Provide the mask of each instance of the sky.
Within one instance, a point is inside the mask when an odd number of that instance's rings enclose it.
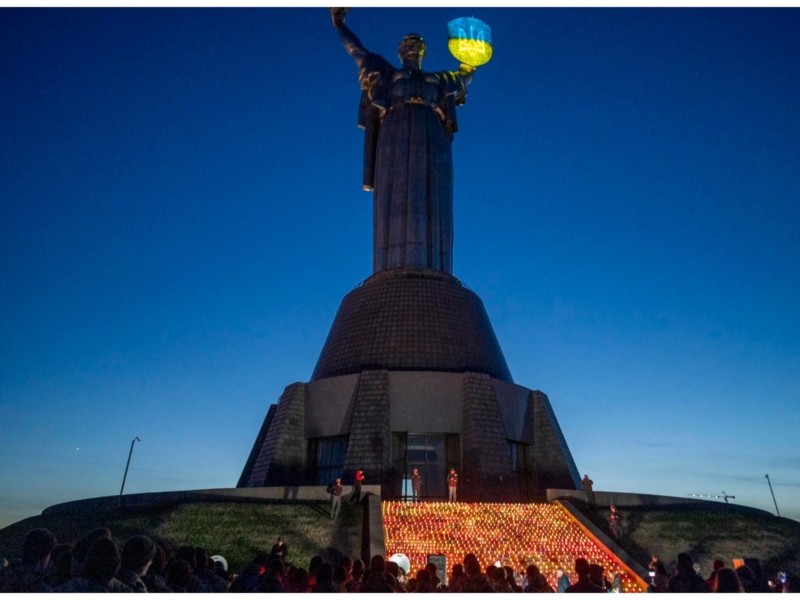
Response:
[[[309,380],[342,297],[371,274],[371,195],[360,190],[362,134],[356,125],[359,93],[356,66],[340,45],[325,7],[214,9],[0,9],[0,528],[63,501],[118,494],[132,439],[137,435],[125,493],[234,487],[269,407],[292,382]],[[461,16],[476,16],[491,25],[495,57],[477,72],[460,115],[454,145],[455,275],[482,298],[516,383],[547,393],[580,473],[588,473],[599,490],[672,495],[734,495],[732,502],[776,512],[765,475],[769,476],[781,515],[800,520],[800,39],[799,9],[448,8],[353,8],[347,19],[366,47],[393,60],[398,39],[412,30],[427,38],[429,71],[457,68],[447,49],[446,22]]]

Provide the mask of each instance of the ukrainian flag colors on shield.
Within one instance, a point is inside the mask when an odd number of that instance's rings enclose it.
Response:
[[[486,64],[491,58],[493,52],[491,34],[491,28],[485,23],[476,18],[468,17],[453,20],[448,23],[448,47],[452,55],[462,63],[473,67],[477,67]]]

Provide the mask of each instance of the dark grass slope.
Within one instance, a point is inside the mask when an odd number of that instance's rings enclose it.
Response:
[[[350,506],[344,503],[339,518],[333,523],[329,518],[328,502],[302,502],[287,504],[256,502],[196,502],[148,507],[119,507],[107,498],[84,502],[68,512],[50,512],[23,520],[0,530],[0,557],[19,558],[24,537],[31,528],[44,527],[53,531],[59,541],[72,542],[91,529],[100,526],[108,527],[117,541],[123,543],[130,535],[141,534],[167,540],[176,545],[203,546],[211,556],[218,554],[226,557],[231,572],[238,574],[256,553],[269,551],[280,535],[289,546],[289,562],[307,568],[311,557],[332,548],[355,559],[362,556],[362,540],[363,510],[362,505]]]
[[[720,557],[730,567],[734,558],[758,558],[765,575],[772,577],[779,571],[800,572],[800,522],[775,516],[765,511],[731,504],[708,502],[706,506],[687,505],[652,507],[620,507],[623,538],[618,544],[645,568],[654,553],[670,568],[679,552],[688,552],[702,568],[701,574],[707,578],[713,560]],[[582,503],[574,502],[599,529],[610,535],[606,520],[607,508],[603,507],[588,511]]]

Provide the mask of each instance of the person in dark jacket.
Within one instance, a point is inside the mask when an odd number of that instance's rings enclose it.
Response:
[[[673,593],[707,593],[712,591],[707,582],[695,572],[693,559],[686,553],[681,553],[677,555],[676,574],[670,578],[667,588],[668,592]]]
[[[528,593],[554,593],[553,589],[547,581],[547,579],[542,575],[538,566],[534,564],[529,564],[526,570],[526,575],[522,591]]]
[[[126,541],[122,551],[121,566],[117,579],[138,593],[146,593],[150,591],[142,578],[146,575],[156,554],[156,546],[148,536],[136,535]]]
[[[45,593],[53,590],[47,581],[47,574],[51,553],[56,545],[56,538],[48,529],[40,528],[31,530],[26,534],[23,544],[22,559],[12,564],[5,569],[4,576],[5,580],[0,587],[0,591],[7,593]]]
[[[575,570],[578,576],[578,581],[565,590],[566,593],[604,593],[603,589],[592,582],[590,578],[590,563],[583,557],[576,559],[575,566]]]
[[[119,581],[115,577],[119,570],[121,562],[121,556],[118,546],[112,539],[105,537],[99,537],[92,543],[87,552],[80,577],[73,578],[57,588],[55,592],[68,593],[88,593],[95,592],[128,593],[132,592],[131,588]]]

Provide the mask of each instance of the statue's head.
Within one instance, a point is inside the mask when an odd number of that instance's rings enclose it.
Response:
[[[402,39],[398,47],[398,56],[400,60],[404,65],[409,63],[420,64],[426,53],[426,47],[423,37],[415,33],[410,33]]]

